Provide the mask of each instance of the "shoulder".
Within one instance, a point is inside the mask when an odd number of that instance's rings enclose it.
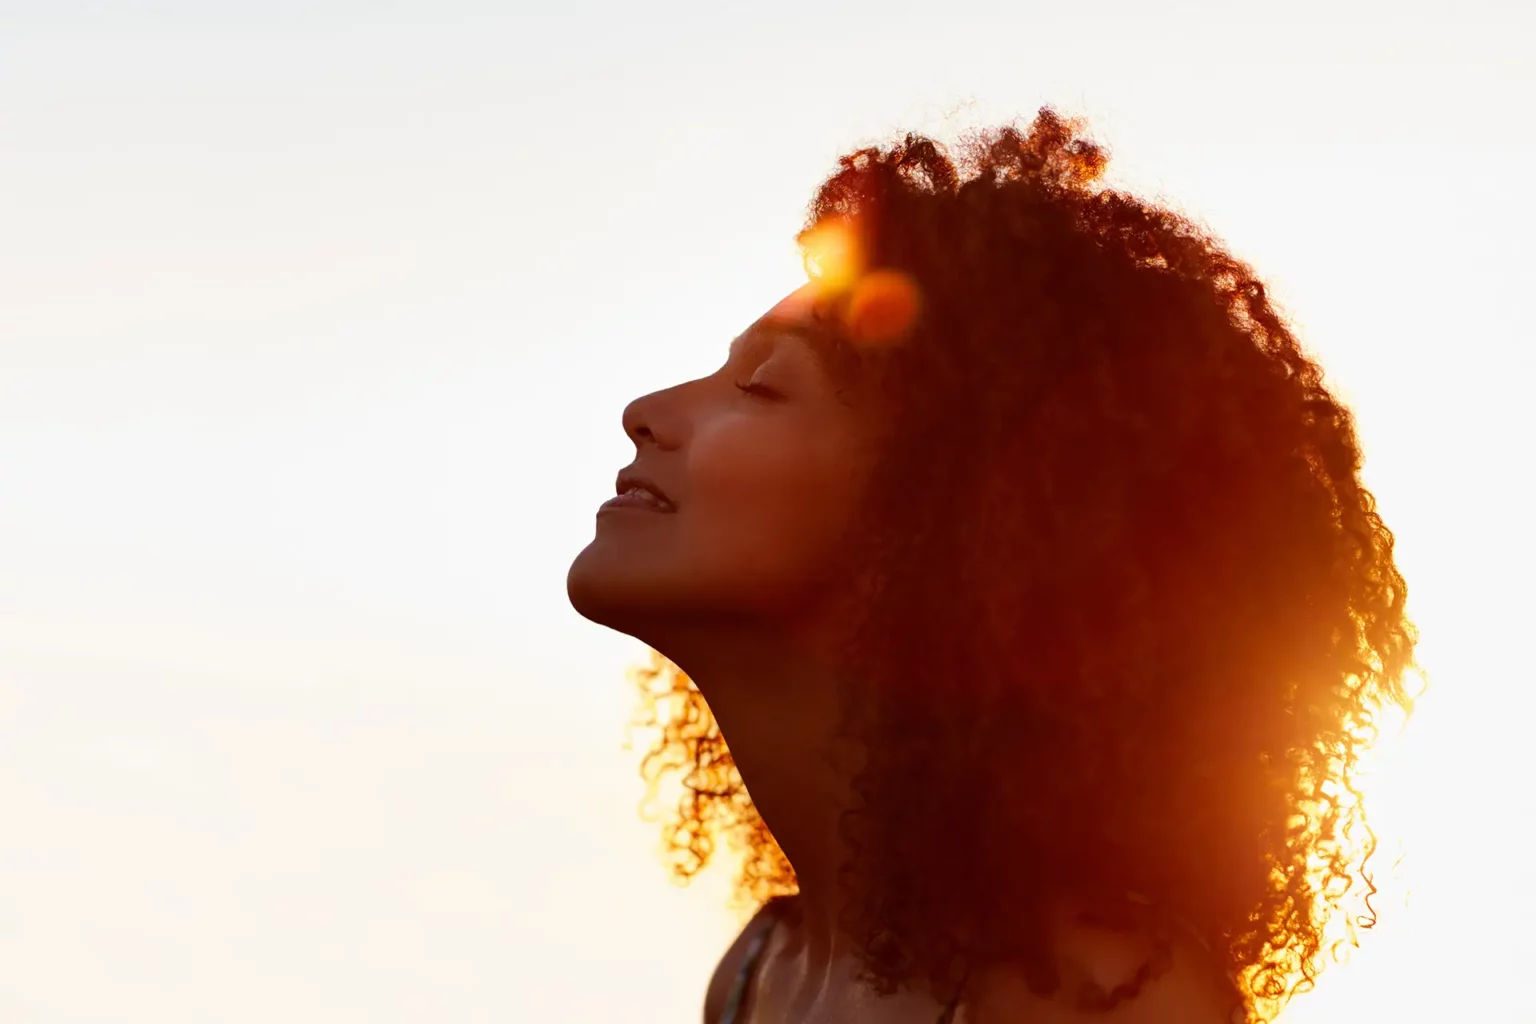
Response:
[[[1061,985],[1053,995],[1041,996],[1030,990],[1021,972],[1002,965],[979,974],[963,1020],[967,1024],[1145,1024],[1231,1024],[1247,1020],[1240,993],[1199,943],[1180,934],[1160,941],[1143,932],[1130,933],[1077,925],[1059,934],[1057,946]]]
[[[704,1009],[704,1024],[714,1024],[719,1021],[736,980],[746,961],[753,943],[761,935],[771,929],[794,897],[781,897],[765,903],[742,930],[718,963],[711,977],[706,994]]]

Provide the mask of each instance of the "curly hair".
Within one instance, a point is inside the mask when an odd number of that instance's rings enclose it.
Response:
[[[815,196],[802,238],[834,221],[855,232],[864,267],[903,274],[921,294],[921,313],[902,342],[859,354],[880,367],[886,437],[852,541],[877,580],[847,650],[843,729],[869,751],[843,831],[854,854],[843,880],[851,900],[844,923],[863,949],[864,977],[884,992],[917,975],[946,984],[958,961],[1015,963],[1042,994],[1060,985],[1047,934],[1045,892],[1071,895],[1106,923],[1176,913],[1213,951],[1258,1021],[1310,986],[1327,959],[1331,924],[1371,926],[1370,833],[1355,770],[1390,705],[1409,712],[1415,638],[1389,532],[1359,474],[1362,458],[1353,420],[1250,269],[1190,220],[1102,184],[1107,153],[1047,107],[1026,131],[1002,126],[947,148],[921,135],[848,154]],[[793,872],[749,798],[704,699],[687,677],[660,657],[641,673],[641,723],[661,729],[642,769],[653,788],[674,772],[686,790],[665,834],[681,878],[709,863],[718,837],[731,835],[746,853],[738,894],[753,904],[796,890]]]

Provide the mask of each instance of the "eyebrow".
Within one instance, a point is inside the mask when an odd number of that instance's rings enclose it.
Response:
[[[736,359],[741,348],[761,337],[770,338],[788,337],[803,342],[830,375],[839,376],[845,373],[850,357],[856,353],[839,334],[821,323],[810,323],[798,318],[778,318],[770,316],[760,320],[732,341],[728,354],[729,359]]]

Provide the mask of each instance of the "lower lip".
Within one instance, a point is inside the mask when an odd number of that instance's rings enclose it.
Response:
[[[629,494],[621,494],[603,503],[598,510],[598,514],[622,510],[633,510],[660,513],[670,513],[676,510],[672,508],[657,505],[649,500]]]

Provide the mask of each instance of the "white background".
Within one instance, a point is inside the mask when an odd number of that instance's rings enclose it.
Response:
[[[637,819],[636,755],[621,748],[638,645],[581,622],[565,605],[562,575],[629,452],[618,414],[631,396],[714,368],[732,336],[802,278],[792,239],[813,189],[845,149],[913,128],[941,134],[1031,114],[1043,103],[1090,118],[1119,182],[1179,204],[1261,268],[1359,415],[1370,483],[1398,537],[1433,688],[1408,733],[1385,748],[1371,791],[1397,864],[1377,934],[1289,1015],[1295,1021],[1536,1020],[1528,880],[1530,623],[1529,301],[1535,283],[1530,5],[1338,3],[852,4],[543,4],[545,14],[468,0],[0,4],[0,1022],[269,1023],[696,1021],[705,978],[733,928],[723,874],[675,890],[651,856],[656,830]]]

